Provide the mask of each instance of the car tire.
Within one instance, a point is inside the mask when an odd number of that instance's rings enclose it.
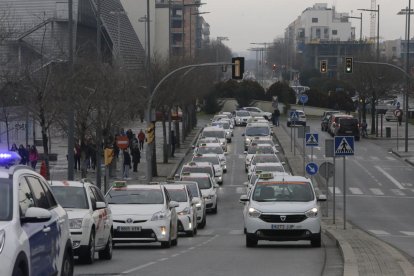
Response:
[[[20,266],[15,268],[14,269],[12,273],[12,276],[23,276],[27,275],[23,272],[23,270]]]
[[[317,248],[321,247],[321,232],[319,232],[319,233],[312,237],[311,240],[311,246]]]
[[[170,231],[168,241],[165,241],[161,242],[161,247],[164,248],[170,248],[172,244],[171,235],[171,225],[170,227]]]
[[[89,264],[93,264],[94,260],[95,250],[95,233],[93,229],[92,230],[90,236],[89,243],[86,249],[80,254],[79,259],[82,263]]]
[[[111,260],[112,258],[113,245],[112,238],[112,229],[109,234],[108,240],[106,245],[104,249],[101,251],[99,251],[99,259],[106,260]]]
[[[171,241],[171,245],[173,246],[177,246],[178,242],[178,237],[175,238],[175,239]]]
[[[186,236],[189,237],[194,237],[194,231],[192,230],[188,230],[190,231],[186,231]]]
[[[258,243],[258,239],[252,235],[251,234],[247,234],[245,235],[246,239],[246,247],[252,248],[250,247],[256,247]]]
[[[206,223],[206,214],[204,214],[204,216],[201,222],[196,226],[200,229],[203,229],[205,227]]]
[[[287,123],[287,127],[290,127],[291,125],[288,121]]]
[[[217,209],[218,205],[216,202],[216,205],[214,209],[213,208],[211,212],[213,213],[211,214],[217,214],[218,209],[217,211]]]
[[[62,262],[61,273],[60,275],[63,276],[73,276],[74,270],[74,261],[71,248],[69,247],[67,247],[67,248],[65,251]]]

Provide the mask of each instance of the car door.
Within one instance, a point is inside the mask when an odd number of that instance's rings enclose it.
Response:
[[[166,207],[165,205],[166,211],[170,220],[172,229],[171,233],[172,237],[170,238],[177,237],[178,235],[178,219],[175,208],[170,208],[169,205],[171,201],[171,199],[167,190],[164,186],[163,188],[165,196],[165,201]]]
[[[96,202],[98,201],[93,191],[91,186],[90,185],[87,189],[87,193],[88,193],[90,198],[91,204],[92,213],[91,214],[92,220],[95,226],[95,245],[99,247],[101,246],[102,238],[102,233],[103,225],[101,225],[99,212],[96,207]]]
[[[106,240],[107,242],[108,238],[112,225],[111,213],[108,207],[94,211],[98,213],[99,218],[99,222],[97,226],[97,229],[99,226],[100,231],[99,236],[96,237],[100,240],[99,244],[103,246],[106,245]],[[96,200],[100,202],[104,202],[107,205],[104,197],[102,193],[98,188],[94,186],[90,186],[90,187],[94,193]]]
[[[59,254],[60,244],[58,225],[59,218],[57,213],[52,211],[53,207],[49,201],[47,194],[39,179],[34,176],[25,176],[26,183],[32,192],[33,199],[36,207],[45,209],[51,211],[52,216],[47,222],[33,223],[26,223],[25,226],[30,233],[28,233],[31,252],[31,262],[33,275],[51,275],[58,272],[57,263]]]

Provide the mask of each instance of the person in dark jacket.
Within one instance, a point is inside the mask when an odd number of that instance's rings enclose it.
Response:
[[[174,157],[175,151],[176,141],[176,137],[174,132],[172,129],[171,134],[171,157]]]
[[[140,157],[141,159],[139,146],[138,144],[134,144],[132,149],[131,150],[132,159],[133,165],[133,172],[137,172],[138,168],[138,164],[140,163]]]
[[[279,121],[280,113],[279,109],[276,108],[274,111],[273,116],[273,123],[275,126],[279,126]]]
[[[21,159],[20,164],[26,165],[28,161],[27,156],[28,158],[28,154],[26,149],[21,143],[18,149],[18,154],[20,155]]]
[[[129,177],[129,172],[131,165],[131,157],[127,149],[124,149],[123,152],[124,161],[123,162],[123,179],[128,179]]]

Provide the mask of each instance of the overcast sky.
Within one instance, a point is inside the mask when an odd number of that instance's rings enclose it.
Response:
[[[223,42],[228,46],[236,53],[241,54],[251,47],[251,42],[271,42],[275,38],[283,36],[285,28],[301,14],[304,9],[312,6],[316,3],[327,3],[330,9],[334,4],[338,13],[347,12],[355,16],[359,16],[360,12],[356,9],[365,8],[371,9],[371,0],[329,0],[325,1],[305,0],[204,0],[200,2],[207,3],[201,7],[199,11],[207,11],[212,13],[203,15],[206,20],[210,25],[211,39],[215,39],[218,36],[226,36],[230,40]],[[376,0],[380,7],[380,37],[385,40],[401,38],[404,38],[405,28],[405,16],[395,14],[408,5],[408,0]],[[363,12],[363,36],[369,36],[370,12]],[[356,27],[356,35],[359,36],[360,20],[356,19],[351,19],[353,27]],[[414,24],[411,24],[411,34],[413,34],[413,28]],[[413,15],[411,22],[414,21]]]

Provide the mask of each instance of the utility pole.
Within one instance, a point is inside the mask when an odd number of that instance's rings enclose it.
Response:
[[[68,180],[74,180],[74,151],[75,143],[74,138],[75,118],[75,113],[73,109],[68,105],[69,110],[68,111],[68,147],[67,151],[68,159]],[[69,31],[68,38],[68,52],[70,72],[73,68],[73,0],[68,0],[68,33]]]

